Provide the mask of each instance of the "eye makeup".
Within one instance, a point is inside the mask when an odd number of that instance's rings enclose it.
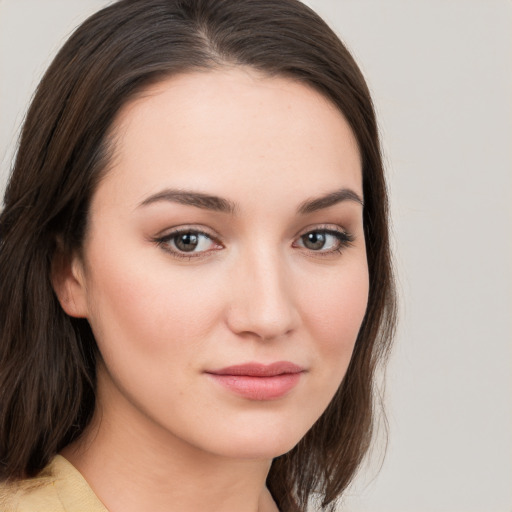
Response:
[[[224,248],[221,241],[206,231],[195,227],[183,227],[171,231],[162,236],[156,237],[153,240],[158,246],[175,258],[189,260],[197,258],[205,258],[210,256],[215,252]],[[341,253],[354,242],[355,237],[347,231],[330,227],[320,226],[300,235],[297,240],[293,242],[292,247],[303,249],[315,256],[326,257]]]
[[[337,253],[340,254],[355,241],[355,237],[346,231],[342,231],[337,229],[327,228],[317,228],[307,232],[299,237],[299,240],[302,241],[302,247],[314,253],[315,256],[330,256]],[[330,246],[326,251],[325,246]]]
[[[210,233],[200,229],[191,227],[187,227],[174,230],[160,237],[155,238],[154,242],[173,257],[180,259],[191,260],[191,259],[208,257],[214,252],[224,247],[217,238],[213,237]],[[208,246],[213,246],[213,248],[208,249]],[[202,249],[199,251],[195,250],[198,248]]]

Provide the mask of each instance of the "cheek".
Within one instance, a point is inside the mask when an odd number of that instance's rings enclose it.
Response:
[[[366,260],[361,260],[343,269],[338,273],[332,275],[330,279],[322,281],[323,286],[308,286],[308,292],[304,299],[307,306],[305,320],[308,329],[316,343],[326,369],[331,368],[338,378],[342,378],[350,360],[355,342],[367,308],[369,284]]]
[[[89,296],[90,322],[103,355],[124,348],[124,357],[140,357],[143,353],[148,357],[163,356],[165,352],[198,350],[217,317],[215,293],[208,293],[207,289],[198,294],[201,281],[186,272],[170,271],[169,263],[159,266],[158,261],[149,268],[143,256],[140,261],[124,255],[117,257],[102,258],[101,265],[95,265]],[[178,363],[174,356],[169,360]]]

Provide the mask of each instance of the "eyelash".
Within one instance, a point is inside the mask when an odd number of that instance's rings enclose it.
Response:
[[[189,234],[198,235],[206,237],[215,243],[220,244],[218,240],[206,232],[195,228],[187,228],[183,229],[178,229],[161,237],[157,237],[153,241],[164,250],[176,258],[190,261],[191,259],[208,257],[210,253],[218,249],[193,253],[181,252],[179,249],[171,248],[170,244],[181,235]],[[318,227],[299,236],[298,240],[303,240],[306,236],[314,233],[334,236],[338,242],[337,247],[327,251],[315,250],[304,248],[315,254],[315,256],[326,257],[336,254],[340,254],[345,249],[351,245],[355,238],[348,232],[325,227]]]
[[[325,227],[318,227],[318,228],[308,231],[302,235],[300,235],[299,240],[303,240],[306,236],[314,233],[319,234],[330,235],[337,239],[337,247],[326,251],[321,250],[317,251],[310,249],[304,248],[309,251],[315,254],[315,256],[326,257],[330,256],[334,254],[341,254],[347,247],[351,246],[355,239],[355,237],[348,232]]]
[[[188,234],[202,235],[216,243],[220,243],[219,241],[206,232],[199,229],[187,228],[183,229],[178,229],[162,237],[156,238],[155,242],[167,252],[171,254],[175,258],[189,260],[196,258],[206,257],[206,255],[212,251],[203,252],[192,254],[194,253],[189,253],[181,252],[177,249],[170,248],[170,243],[175,239],[181,235]]]

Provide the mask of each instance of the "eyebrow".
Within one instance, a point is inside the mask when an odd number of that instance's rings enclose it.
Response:
[[[307,200],[300,204],[297,211],[298,213],[303,215],[327,208],[341,202],[348,201],[354,201],[364,207],[364,200],[354,191],[347,188],[344,188],[328,193],[320,197]]]
[[[144,199],[139,206],[146,206],[163,201],[176,203],[195,207],[208,210],[231,214],[235,214],[239,209],[237,204],[230,200],[216,196],[194,191],[177,189],[166,189]],[[353,201],[364,207],[363,199],[353,190],[346,188],[342,188],[319,197],[305,200],[298,206],[297,213],[303,215],[309,214],[329,207],[344,201]]]
[[[176,189],[167,189],[150,196],[143,201],[139,206],[145,206],[164,201],[171,202],[224,213],[234,214],[237,209],[237,205],[232,201],[219,197],[199,192]]]

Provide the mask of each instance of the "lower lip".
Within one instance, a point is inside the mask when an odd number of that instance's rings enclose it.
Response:
[[[298,383],[301,377],[302,372],[285,374],[268,377],[261,377],[238,375],[227,375],[209,374],[213,379],[231,391],[245,398],[262,401],[279,399],[284,396],[294,388]]]

